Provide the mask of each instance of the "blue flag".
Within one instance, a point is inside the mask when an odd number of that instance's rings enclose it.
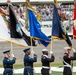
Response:
[[[44,46],[46,46],[43,44],[48,43],[46,41],[50,42],[51,40],[51,39],[47,37],[44,33],[42,33],[41,29],[41,25],[40,24],[37,20],[37,19],[34,14],[31,10],[28,10],[29,19],[30,29],[30,35],[34,37],[35,38],[39,39]],[[43,41],[44,41],[44,42],[43,43]]]
[[[43,40],[39,40],[40,43],[43,44],[46,48],[48,46],[50,42],[47,42]]]
[[[60,20],[61,20],[61,18],[58,14],[58,12],[56,6],[54,4],[53,17],[53,22],[52,26],[53,24],[52,29],[52,37],[55,38],[63,39],[67,42],[70,47],[72,47],[72,44],[69,38],[69,37],[65,31],[64,32],[63,26]]]

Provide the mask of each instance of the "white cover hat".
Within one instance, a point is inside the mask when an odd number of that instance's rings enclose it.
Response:
[[[64,50],[66,50],[70,49],[70,47],[64,47]]]
[[[48,51],[48,49],[42,49],[42,53],[44,51]]]

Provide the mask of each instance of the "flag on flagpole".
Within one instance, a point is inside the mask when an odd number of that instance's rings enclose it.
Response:
[[[5,12],[4,9],[3,10],[0,6],[0,12],[1,14],[8,15],[8,12]]]
[[[26,28],[23,26],[21,22],[18,22],[20,23],[16,25],[16,28],[17,32],[21,35],[24,40],[26,40],[26,41],[30,47],[31,45],[31,40],[29,34],[27,34]],[[33,38],[32,41],[32,46],[36,46],[35,40]]]
[[[42,44],[46,47],[51,43],[43,40],[39,40],[40,44]]]
[[[75,40],[76,38],[76,0],[74,0],[74,20],[73,31],[73,36]]]
[[[54,4],[53,17],[53,22],[52,26],[53,24],[52,29],[52,38],[58,38],[56,39],[60,38],[58,39],[63,39],[67,42],[70,47],[72,47],[72,44],[69,38],[69,37],[66,32],[65,33],[61,20],[60,22],[61,19],[58,13],[56,6]]]
[[[30,10],[28,10],[29,22],[30,26],[29,24],[30,28],[30,36],[31,36],[42,41],[39,41],[45,46],[46,46],[45,43],[46,43],[48,44],[47,45],[50,43],[51,39],[47,37],[44,33],[41,32],[41,26],[39,22],[37,20],[37,18],[36,18],[34,13]],[[48,42],[48,43],[47,43],[47,42]]]
[[[11,38],[19,38],[24,39],[28,46],[29,45],[30,47],[31,43],[30,40],[31,42],[30,37],[29,35],[28,37],[20,27],[21,26],[23,25],[18,21],[15,11],[14,13],[14,11],[12,6],[10,4],[9,6],[9,10],[10,16],[9,14],[10,20],[10,28],[11,34]],[[33,41],[32,39],[33,44],[31,45],[36,46],[35,43],[34,39]]]
[[[26,42],[22,39],[16,39],[12,38],[12,41],[10,35],[10,31],[9,31],[3,18],[1,14],[0,15],[0,40],[3,40],[7,42],[11,42],[19,46],[24,46],[24,47],[28,46]]]
[[[22,38],[18,33],[16,30],[16,25],[18,22],[14,11],[12,6],[10,4],[9,7],[9,12],[10,24],[10,28],[11,38]]]

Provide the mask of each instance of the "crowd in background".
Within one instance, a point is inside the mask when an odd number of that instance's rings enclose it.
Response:
[[[42,22],[43,21],[48,21],[52,20],[53,12],[53,5],[40,5],[42,6],[37,6],[33,7],[37,10],[36,11],[40,12]],[[70,10],[73,9],[73,5],[61,5],[60,7],[61,9],[61,13],[62,11],[65,15],[66,14],[68,20],[69,16],[73,17],[71,16],[73,16],[73,11]]]
[[[49,4],[51,5],[46,4],[48,5],[42,5],[44,4],[40,5],[33,5],[33,7],[37,12],[38,13],[40,14],[40,20],[43,21],[48,21],[52,20],[53,12],[53,5]],[[62,13],[66,14],[68,20],[69,19],[73,19],[73,9],[74,9],[73,5],[60,5],[60,6]],[[19,14],[21,18],[25,19],[26,18],[25,14],[26,10],[26,8],[24,4],[23,5],[21,4],[17,5],[14,5],[14,10]],[[6,6],[1,6],[4,10],[8,11],[8,7]]]

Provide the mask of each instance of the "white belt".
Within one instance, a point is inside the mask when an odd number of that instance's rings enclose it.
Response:
[[[70,67],[71,69],[71,66],[69,65],[64,65],[64,67]]]
[[[43,68],[50,69],[50,67],[44,66],[41,67]]]

